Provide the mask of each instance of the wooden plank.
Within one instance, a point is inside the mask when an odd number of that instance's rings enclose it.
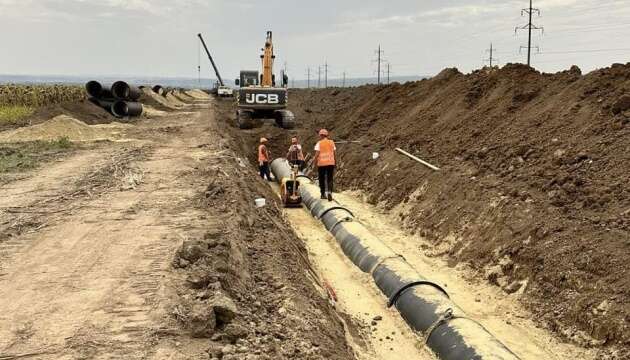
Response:
[[[396,148],[396,151],[430,168],[433,170],[438,171],[441,169],[437,167],[413,155],[399,148]]]

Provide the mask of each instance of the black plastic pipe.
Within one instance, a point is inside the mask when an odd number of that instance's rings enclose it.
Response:
[[[101,99],[109,99],[114,98],[110,90],[110,86],[104,85],[97,81],[93,80],[87,82],[85,86],[87,92],[89,96],[94,98]]]
[[[381,291],[388,299],[389,306],[395,306],[403,318],[413,330],[421,334],[426,344],[440,359],[449,360],[489,359],[514,360],[519,358],[477,322],[469,318],[449,297],[447,292],[442,286],[423,277],[401,255],[396,253],[359,222],[355,221],[352,211],[335,201],[330,202],[319,198],[319,189],[307,176],[301,176],[299,189],[304,203],[314,217],[318,218],[333,235],[347,257],[364,272],[370,274]],[[271,170],[278,181],[291,175],[290,167],[285,159],[276,159],[271,164]]]
[[[99,106],[111,113],[112,111],[112,106],[114,102],[113,100],[109,99],[101,99],[92,97],[92,98],[88,99],[95,104]]]
[[[113,115],[120,118],[125,117],[133,117],[142,115],[143,108],[141,103],[135,102],[119,101],[115,101],[111,106],[111,111]]]
[[[137,87],[131,85],[124,81],[117,81],[112,84],[111,88],[111,92],[116,99],[122,100],[135,101],[140,98],[142,94],[141,90]]]
[[[153,92],[154,92],[159,95],[165,95],[165,89],[160,85],[156,85],[152,87]]]

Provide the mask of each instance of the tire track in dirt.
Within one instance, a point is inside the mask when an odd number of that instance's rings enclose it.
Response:
[[[189,346],[179,351],[174,341],[181,333],[170,317],[170,260],[185,233],[201,225],[192,220],[201,214],[185,204],[198,193],[186,177],[199,159],[188,148],[196,146],[203,124],[198,113],[191,117],[189,131],[160,144],[148,157],[134,164],[142,175],[138,185],[111,189],[121,191],[104,193],[98,196],[61,202],[58,206],[73,206],[78,200],[82,204],[77,211],[61,214],[46,228],[16,236],[15,241],[22,244],[21,252],[13,252],[5,262],[0,287],[0,353],[14,354],[42,352],[41,358],[109,358],[114,357],[137,358],[195,358],[204,355],[205,345],[186,337]],[[15,203],[9,199],[6,204],[31,208],[35,207],[41,186],[50,186],[47,195],[58,196],[55,187],[66,180],[63,175],[82,167],[63,164],[51,175],[48,171],[45,179],[26,180],[25,184],[13,183]],[[86,165],[103,156],[103,152],[85,155],[85,160],[77,164]],[[61,185],[62,193],[69,188]]]
[[[48,169],[44,168],[31,174],[26,180],[13,182],[4,186],[7,196],[0,200],[0,269],[2,265],[2,259],[10,256],[27,245],[19,235],[36,232],[55,223],[86,205],[84,200],[96,197],[119,186],[130,186],[122,183],[134,179],[124,179],[131,174],[130,163],[142,157],[145,149],[137,147],[112,148],[111,146],[82,151],[75,156]]]

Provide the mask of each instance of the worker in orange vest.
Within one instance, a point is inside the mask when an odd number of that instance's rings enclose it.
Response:
[[[336,156],[336,148],[334,142],[328,138],[329,134],[326,129],[321,129],[319,132],[320,139],[315,146],[315,151],[314,162],[318,168],[318,175],[321,197],[321,199],[327,199],[332,202],[333,183],[333,179],[336,162],[335,160]]]
[[[302,147],[299,143],[297,137],[293,137],[291,140],[291,144],[288,151],[287,156],[288,163],[292,166],[298,166],[299,169],[302,169],[304,162],[304,156],[302,151]]]
[[[258,148],[258,159],[260,176],[264,179],[266,177],[268,181],[272,181],[270,173],[269,163],[270,161],[270,153],[266,147],[267,139],[261,136],[260,140],[260,144]]]

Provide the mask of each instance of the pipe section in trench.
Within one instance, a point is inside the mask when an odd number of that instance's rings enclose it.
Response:
[[[388,304],[395,307],[411,328],[421,336],[426,344],[439,359],[450,360],[515,360],[519,358],[480,324],[466,315],[449,297],[447,292],[439,285],[425,278],[410,265],[401,254],[397,254],[355,219],[351,211],[335,201],[321,200],[319,189],[307,176],[300,176],[299,190],[304,203],[313,216],[322,221],[327,230],[331,232],[347,257],[364,272],[371,275],[376,285],[389,300]],[[271,170],[278,181],[291,176],[291,169],[286,159],[278,158],[271,162]]]

